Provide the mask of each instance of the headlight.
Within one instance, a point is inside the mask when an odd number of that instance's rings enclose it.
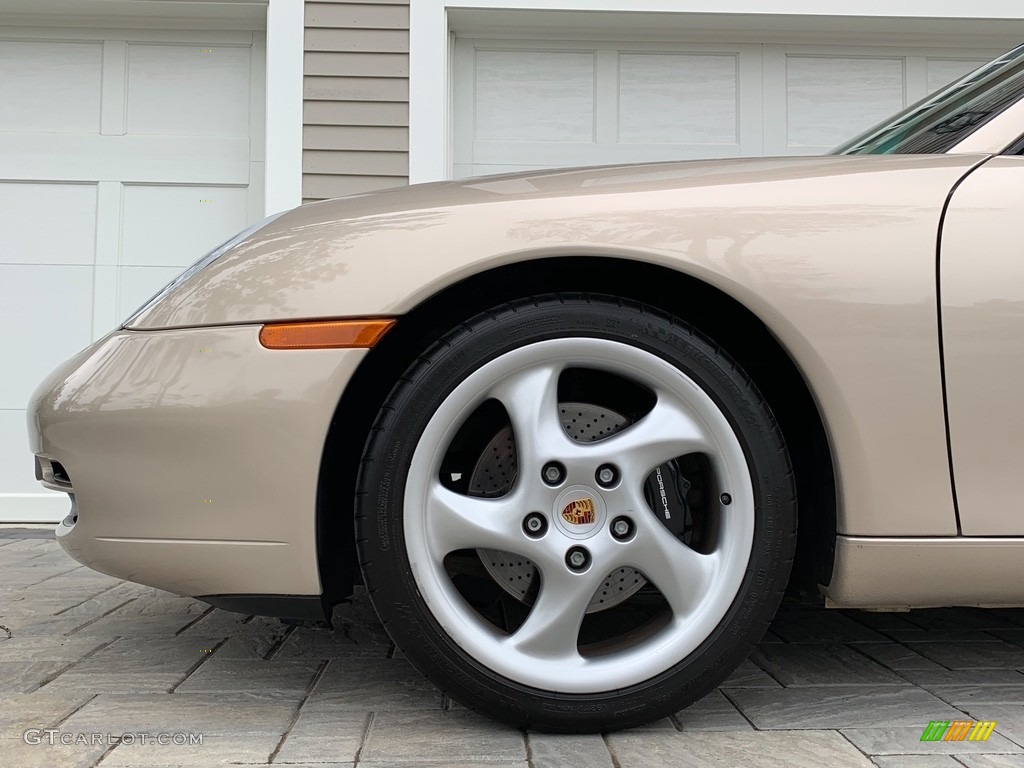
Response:
[[[288,211],[283,211],[265,218],[235,235],[203,256],[180,274],[137,309],[123,322],[122,327],[130,326],[134,320],[145,311],[158,302],[180,284],[215,261],[224,254],[249,237],[281,216]]]

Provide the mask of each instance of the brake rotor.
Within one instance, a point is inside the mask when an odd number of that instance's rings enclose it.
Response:
[[[517,455],[511,426],[506,426],[495,435],[482,452],[470,476],[469,495],[492,497],[503,495],[511,489],[517,473]],[[508,593],[524,604],[531,605],[536,593],[534,583],[538,576],[537,568],[530,560],[512,553],[488,549],[478,549],[477,553],[485,568],[494,580]],[[568,435],[577,442],[594,442],[608,437],[628,426],[628,420],[619,413],[592,404],[567,402],[559,405],[561,423]],[[586,613],[609,609],[626,600],[644,586],[646,579],[635,568],[619,568],[608,575],[591,600]]]

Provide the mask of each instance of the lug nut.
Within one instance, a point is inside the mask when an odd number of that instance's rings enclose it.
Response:
[[[543,481],[549,485],[556,486],[562,483],[565,477],[565,469],[563,465],[557,462],[549,462],[544,467],[542,471]]]
[[[612,536],[619,541],[623,541],[631,538],[634,532],[634,525],[630,518],[622,516],[614,519],[611,526]]]
[[[545,534],[547,526],[547,522],[543,515],[535,512],[528,515],[524,518],[523,525],[524,532],[529,536],[535,538],[539,538]]]
[[[583,571],[588,567],[590,560],[590,556],[586,549],[582,547],[573,547],[566,553],[566,563],[571,570],[578,571]]]
[[[595,478],[598,484],[604,488],[609,488],[615,485],[618,481],[618,472],[616,468],[608,463],[598,468],[595,474]]]
[[[732,501],[731,495],[727,493],[723,493],[720,498],[722,505],[730,505]]]

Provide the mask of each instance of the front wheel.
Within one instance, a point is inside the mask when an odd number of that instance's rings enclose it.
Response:
[[[364,578],[375,608],[394,642],[417,668],[464,705],[519,726],[556,731],[596,731],[639,725],[679,710],[710,691],[745,658],[774,615],[787,580],[795,546],[796,501],[788,454],[774,417],[750,380],[725,353],[683,323],[648,307],[605,296],[545,296],[496,308],[458,326],[418,359],[391,392],[368,439],[357,489],[357,539]]]

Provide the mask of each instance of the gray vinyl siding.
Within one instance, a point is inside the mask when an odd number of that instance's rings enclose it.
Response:
[[[408,184],[408,0],[305,0],[303,175],[302,193],[305,202]]]

